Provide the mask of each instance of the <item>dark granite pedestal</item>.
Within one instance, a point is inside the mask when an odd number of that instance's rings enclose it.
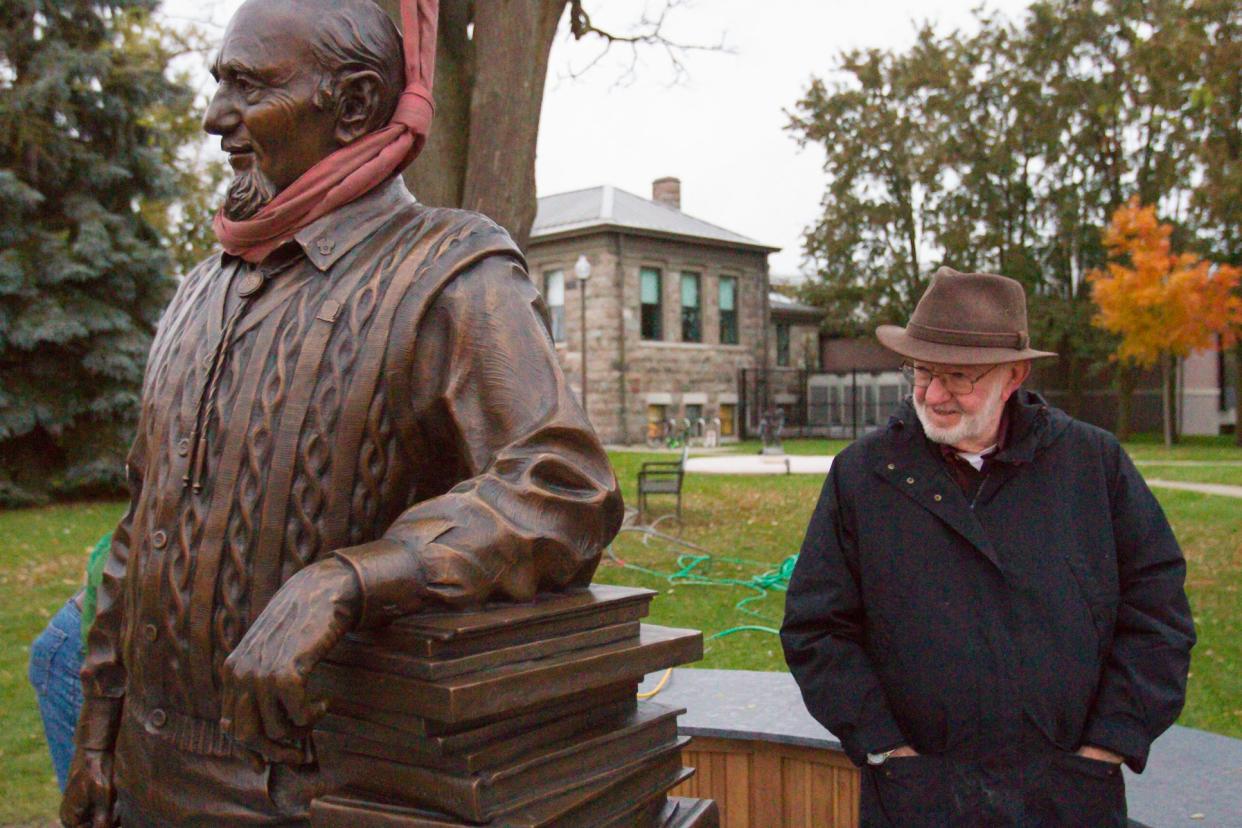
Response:
[[[655,699],[668,706],[687,708],[679,723],[680,732],[701,742],[747,744],[753,757],[761,744],[809,755],[817,752],[828,758],[844,759],[839,740],[808,714],[793,679],[788,673],[772,672],[678,669]],[[1146,769],[1141,775],[1125,770],[1128,810],[1133,827],[1212,826],[1219,828],[1242,828],[1242,740],[1175,725],[1153,744]],[[703,784],[705,777],[698,777],[699,795],[715,795],[728,785]],[[653,690],[660,676],[650,676],[639,690]],[[757,824],[729,818],[730,825]],[[774,828],[780,822],[770,822],[762,828]],[[721,797],[721,808],[730,805]]]

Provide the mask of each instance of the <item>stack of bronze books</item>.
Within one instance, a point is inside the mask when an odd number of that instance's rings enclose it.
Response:
[[[648,590],[596,585],[579,592],[542,596],[530,604],[493,605],[477,611],[410,616],[378,631],[350,635],[316,670],[311,686],[332,698],[330,712],[316,727],[314,739],[321,767],[339,792],[314,801],[311,821],[314,828],[444,828],[454,826],[681,828],[716,825],[714,804],[666,796],[694,771],[681,767],[681,749],[688,740],[677,735],[677,710],[637,699],[637,685],[645,674],[701,658],[702,638],[699,632],[641,624],[654,593]]]

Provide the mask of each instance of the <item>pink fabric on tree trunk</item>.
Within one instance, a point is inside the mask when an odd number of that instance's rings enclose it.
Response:
[[[232,222],[219,211],[212,225],[226,252],[257,263],[307,225],[363,195],[409,165],[422,150],[435,111],[431,93],[434,72],[438,0],[401,0],[406,83],[393,116],[386,126],[339,149],[313,166],[250,219]]]

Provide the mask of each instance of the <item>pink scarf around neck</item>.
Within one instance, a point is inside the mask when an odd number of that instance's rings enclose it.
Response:
[[[384,127],[337,150],[304,173],[250,219],[232,222],[218,211],[212,225],[226,252],[256,264],[305,226],[365,194],[410,164],[422,150],[433,116],[432,86],[435,59],[438,0],[400,0],[406,83],[391,121]]]

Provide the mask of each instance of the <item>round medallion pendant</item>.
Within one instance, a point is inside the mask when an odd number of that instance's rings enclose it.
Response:
[[[252,271],[244,276],[241,281],[238,288],[238,292],[241,297],[248,297],[254,294],[263,286],[264,280],[262,275],[256,271]]]

